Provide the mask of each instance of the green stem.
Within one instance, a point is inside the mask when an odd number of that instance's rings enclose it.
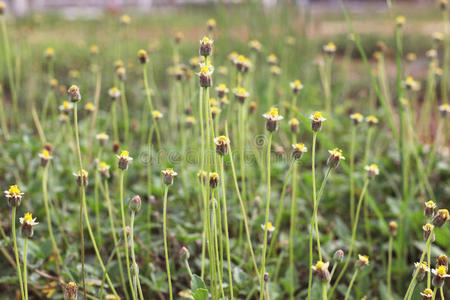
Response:
[[[25,300],[28,300],[28,293],[27,274],[27,251],[28,237],[25,237],[24,244],[24,255],[23,253],[24,268],[23,272],[24,278],[24,292]]]
[[[129,121],[128,108],[126,96],[125,84],[123,80],[120,83],[121,95],[122,109],[124,121],[124,143],[126,146],[128,142],[129,130]]]
[[[348,267],[349,263],[352,258],[352,255],[356,237],[356,234],[358,223],[361,207],[369,183],[369,179],[366,177],[360,196],[357,206],[355,217],[355,222],[353,226],[351,240],[348,255],[345,263],[335,282],[332,287],[329,294],[329,296],[331,299],[336,288],[346,271]]]
[[[138,287],[139,295],[141,300],[145,300],[142,294],[142,291],[139,280],[139,274],[138,267],[136,262],[134,244],[134,225],[135,213],[132,209],[131,213],[130,228],[130,244],[132,260],[134,273]]]
[[[54,237],[52,227],[51,215],[48,203],[47,183],[49,163],[44,167],[42,182],[42,186],[44,205],[46,213],[48,229],[50,238],[51,240],[54,253],[56,256],[55,264],[56,264],[57,271],[59,276],[61,275],[60,265],[62,261],[58,248],[57,244]]]
[[[111,110],[112,118],[113,128],[114,140],[118,142],[119,140],[118,126],[117,122],[116,101],[113,101],[111,105]]]
[[[309,271],[308,290],[308,294],[307,299],[310,300],[311,298],[312,275],[312,270],[311,266],[313,265],[313,227],[315,226],[310,227],[309,249]],[[313,132],[312,153],[312,174],[313,196],[313,204],[315,210],[316,204],[316,192],[315,171],[315,150],[316,146],[317,132]],[[312,225],[314,225],[315,222],[314,213],[313,215],[312,220]]]
[[[271,146],[273,133],[270,131],[269,136],[267,150],[267,196],[266,207],[264,227],[264,238],[262,256],[261,268],[260,279],[259,277],[260,283],[260,300],[264,299],[263,298],[264,292],[263,293],[264,287],[265,261],[266,261],[267,240],[268,236],[268,226],[270,207],[271,180],[271,168],[270,164],[271,160]]]
[[[13,240],[15,256],[17,269],[17,273],[19,280],[21,294],[21,298],[24,299],[24,294],[22,278],[22,272],[21,272],[19,256],[17,245],[16,232],[16,228],[15,224],[16,220],[16,207],[12,207],[12,227],[11,231]]]
[[[11,62],[10,52],[10,48],[7,30],[6,22],[6,18],[2,15],[1,20],[2,25],[3,41],[7,67],[9,83],[10,86],[13,103],[13,111],[15,119],[15,121],[18,121],[18,100],[16,88],[14,80],[14,76],[12,67]]]
[[[236,192],[239,200],[241,211],[244,221],[244,225],[246,233],[247,240],[248,246],[250,250],[251,257],[254,268],[255,273],[259,275],[259,272],[254,253],[251,240],[249,228],[248,223],[248,219],[245,207],[240,193],[234,164],[231,147],[229,147],[230,163],[231,163],[232,171],[235,187]],[[225,128],[226,136],[229,136],[228,131],[228,123],[226,120],[225,124]]]
[[[349,170],[350,176],[350,208],[351,226],[353,226],[354,220],[354,208],[355,204],[354,185],[354,158],[355,144],[356,132],[356,128],[355,124],[352,128],[351,137],[350,158],[349,166],[350,168],[350,172]]]
[[[356,268],[354,273],[350,282],[346,293],[345,298],[344,300],[347,300],[349,298],[351,290],[358,273],[359,269],[357,268]]]
[[[110,227],[115,247],[115,250],[118,263],[120,276],[123,290],[125,294],[125,298],[129,300],[129,296],[125,281],[121,256],[120,255],[120,248],[118,245],[118,241],[117,236],[115,231],[114,218],[111,202],[109,194],[109,190],[108,179],[104,179],[105,185],[105,194],[106,202],[108,210]]]
[[[327,300],[327,282],[322,282],[322,296],[323,300]]]
[[[232,275],[231,258],[229,242],[228,220],[227,213],[228,205],[227,207],[226,196],[225,180],[224,175],[224,161],[223,163],[224,158],[222,157],[221,156],[220,165],[222,192],[222,196],[223,200],[222,202],[223,206],[224,224],[225,233],[226,241],[225,239],[226,246],[227,258],[228,268],[229,282],[230,296],[231,300],[235,299],[234,298],[233,293],[233,279]]]
[[[290,289],[289,294],[291,300],[295,299],[294,298],[295,287],[294,268],[294,236],[296,228],[297,206],[296,207],[297,195],[297,168],[296,161],[293,162],[292,183],[292,193],[291,197],[290,218],[289,243],[289,260],[290,282]],[[277,230],[277,226],[275,229]]]
[[[172,288],[171,277],[169,259],[167,241],[167,203],[168,187],[166,184],[164,191],[163,213],[163,226],[164,246],[165,255],[166,267],[167,275],[169,290],[169,294],[170,300],[174,299],[173,298],[172,293]]]
[[[391,283],[391,278],[392,260],[392,249],[393,239],[392,235],[389,236],[388,253],[388,259],[387,278],[387,291],[388,299],[391,300],[393,300],[392,299],[391,290],[392,292]]]
[[[120,202],[121,216],[122,220],[122,229],[124,236],[124,241],[125,255],[127,271],[128,278],[132,296],[132,299],[135,300],[137,299],[135,293],[135,291],[133,287],[133,283],[131,273],[129,257],[128,248],[128,241],[126,227],[125,215],[124,206],[124,175],[125,171],[124,170],[120,170],[120,183],[119,187],[120,191],[119,192],[120,196],[119,200]]]
[[[152,118],[153,126],[154,126],[157,137],[158,149],[161,149],[161,141],[160,134],[157,122],[152,112],[154,110],[150,91],[148,82],[147,69],[144,63],[143,68],[143,78],[146,94],[147,100]]]

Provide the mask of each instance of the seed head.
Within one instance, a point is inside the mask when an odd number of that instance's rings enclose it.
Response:
[[[273,107],[272,107],[270,111],[265,114],[263,114],[263,116],[266,120],[266,129],[270,132],[276,131],[278,128],[278,121],[282,120],[283,118],[283,116],[279,115],[278,110],[277,108]]]
[[[338,167],[341,160],[345,160],[345,158],[342,154],[343,152],[342,150],[338,148],[334,148],[333,150],[328,150],[328,151],[330,155],[327,161],[327,163],[330,167],[334,168]]]

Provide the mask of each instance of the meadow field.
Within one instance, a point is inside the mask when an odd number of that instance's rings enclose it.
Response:
[[[1,144],[0,183],[5,193],[0,212],[0,299],[193,299],[197,300],[240,299],[386,299],[449,299],[448,256],[450,247],[449,214],[450,198],[449,141],[449,9],[447,0],[399,3],[390,0],[371,3],[323,2],[299,6],[287,0],[269,8],[256,1],[230,4],[216,3],[162,7],[145,14],[135,10],[106,10],[100,14],[81,7],[63,12],[42,12],[14,17],[0,1],[0,140]]]

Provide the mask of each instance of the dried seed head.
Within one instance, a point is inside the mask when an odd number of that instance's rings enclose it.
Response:
[[[311,125],[311,129],[315,132],[317,132],[321,130],[322,128],[322,124],[326,119],[323,117],[321,112],[318,111],[316,112],[310,116],[311,121],[312,121]]]
[[[257,108],[257,103],[255,101],[251,101],[249,104],[248,110],[249,108],[249,113],[251,114],[255,113],[255,112]]]
[[[78,287],[75,282],[70,282],[64,286],[64,300],[77,300],[77,297]]]
[[[435,226],[440,228],[441,227],[446,223],[449,218],[449,211],[446,209],[440,209],[433,218],[432,220],[432,224]]]
[[[118,153],[118,152],[120,148],[120,142],[118,141],[114,141],[112,145],[112,149],[114,153]]]

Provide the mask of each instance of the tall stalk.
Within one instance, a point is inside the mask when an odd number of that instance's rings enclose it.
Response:
[[[268,230],[268,226],[270,207],[271,180],[271,146],[273,133],[271,131],[269,134],[267,150],[267,195],[265,215],[264,230],[264,238],[263,245],[262,258],[260,276],[259,281],[260,279],[260,300],[264,299],[263,298],[264,292],[264,278],[265,270],[266,252],[267,248]]]
[[[351,226],[353,226],[354,220],[354,208],[355,204],[354,183],[354,156],[355,146],[356,130],[356,126],[355,124],[352,128],[351,135],[350,157],[349,168],[350,168],[349,172],[350,178],[350,212]]]
[[[1,16],[1,22],[4,48],[6,61],[8,76],[9,83],[11,91],[13,106],[13,117],[14,115],[13,121],[16,122],[18,121],[18,100],[16,86],[14,80],[14,75],[12,66],[11,61],[11,51],[9,41],[5,16]]]
[[[22,273],[20,265],[19,255],[17,246],[16,231],[16,224],[15,226],[16,220],[16,208],[14,205],[12,208],[12,224],[11,231],[13,240],[15,257],[16,263],[16,268],[19,281],[21,294],[21,298],[24,299],[24,292],[22,278]]]
[[[158,149],[161,149],[161,141],[160,134],[158,126],[156,119],[153,115],[152,112],[154,109],[151,97],[151,94],[148,81],[147,69],[143,63],[142,68],[143,74],[143,78],[146,96],[151,115],[152,115],[152,120],[155,132],[157,137]]]
[[[358,274],[359,269],[357,268],[356,268],[353,275],[348,287],[347,290],[345,297],[345,299],[343,300],[347,300],[349,298],[352,287],[356,278]]]
[[[392,294],[391,296],[392,286],[391,276],[392,264],[392,252],[393,236],[391,235],[389,236],[388,251],[388,258],[387,277],[387,291],[388,299],[391,300],[392,300]]]
[[[167,203],[168,187],[166,184],[164,191],[163,213],[163,227],[164,245],[165,257],[166,265],[167,277],[169,289],[169,296],[170,300],[174,299],[173,298],[172,293],[172,289],[171,276],[169,259],[167,241]]]
[[[130,230],[130,244],[132,260],[134,273],[135,278],[138,289],[140,300],[144,300],[143,294],[142,293],[142,289],[140,284],[138,267],[136,261],[134,245],[134,229],[135,211],[133,210],[131,211]]]
[[[312,151],[312,174],[313,196],[313,209],[315,209],[316,205],[316,192],[315,171],[315,153],[317,136],[317,132],[313,132]],[[313,236],[314,218],[314,214],[312,218],[313,221],[311,225],[310,231],[309,244],[309,266],[313,265]],[[312,268],[310,267],[309,269],[308,290],[308,294],[307,299],[310,300],[311,295],[312,277]]]
[[[28,300],[28,293],[27,274],[27,253],[28,237],[25,237],[24,244],[24,248],[23,259],[24,267],[23,271],[24,279],[24,292],[25,300]]]

